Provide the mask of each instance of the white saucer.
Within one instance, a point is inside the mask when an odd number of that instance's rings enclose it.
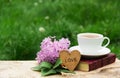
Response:
[[[83,52],[81,51],[79,46],[72,46],[74,47],[70,47],[69,51],[76,50],[80,51],[81,55],[85,56],[96,57],[102,56],[106,55],[110,53],[110,49],[108,48],[103,47],[102,49],[98,51],[93,54],[92,54],[89,52]]]

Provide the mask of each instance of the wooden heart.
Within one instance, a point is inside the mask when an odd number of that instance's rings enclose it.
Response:
[[[74,50],[71,52],[70,52],[66,50],[63,50],[61,51],[59,56],[62,61],[62,66],[70,70],[71,71],[73,71],[76,67],[80,60],[81,56],[80,52],[76,50]]]

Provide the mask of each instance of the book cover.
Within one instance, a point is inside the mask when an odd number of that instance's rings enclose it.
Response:
[[[115,54],[111,53],[106,56],[100,58],[94,59],[89,59],[91,60],[87,59],[81,59],[79,64],[78,65],[76,69],[79,70],[84,71],[88,71],[95,70],[96,69],[104,66],[112,63],[115,62],[116,56]]]

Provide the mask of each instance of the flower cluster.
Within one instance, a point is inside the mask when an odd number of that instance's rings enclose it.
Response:
[[[54,64],[59,56],[59,52],[62,50],[68,50],[68,48],[70,45],[70,41],[67,39],[63,38],[57,41],[55,38],[53,38],[47,37],[49,38],[45,38],[41,43],[41,47],[40,45],[41,50],[37,53],[36,61],[37,59],[38,63],[40,63],[44,61],[49,62],[53,64]]]

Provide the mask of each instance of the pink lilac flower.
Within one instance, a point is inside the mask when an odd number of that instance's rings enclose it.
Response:
[[[63,38],[58,41],[55,39],[52,41],[53,40],[49,37],[47,38],[45,38],[41,43],[41,47],[40,45],[41,50],[37,53],[36,61],[37,59],[38,63],[40,63],[44,61],[52,63],[52,64],[56,62],[56,61],[59,56],[59,52],[62,50],[68,50],[68,49],[70,45],[70,41],[67,39]]]
[[[41,44],[40,48],[43,49],[47,47],[48,46],[52,45],[52,41],[50,37],[46,38],[41,42]]]
[[[69,45],[70,45],[70,41],[67,39],[63,38],[59,40],[59,42],[61,45],[62,49],[68,49]]]

